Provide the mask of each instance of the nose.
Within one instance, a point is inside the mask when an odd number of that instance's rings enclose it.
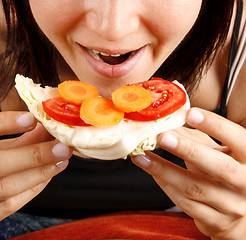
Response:
[[[98,34],[105,39],[109,41],[115,41],[125,37],[138,30],[139,26],[139,18],[135,6],[134,1],[130,0],[101,0],[93,1],[89,1],[94,2],[93,7],[88,13],[86,17],[86,23],[88,28]]]

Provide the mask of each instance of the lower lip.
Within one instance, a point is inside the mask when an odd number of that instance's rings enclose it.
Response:
[[[80,45],[79,44],[80,50],[81,48],[88,62],[93,69],[100,74],[107,77],[114,78],[118,78],[126,75],[137,65],[140,60],[146,46],[139,49],[135,54],[135,55],[129,58],[124,62],[120,64],[114,65],[110,65],[100,61],[96,59],[92,56],[89,53],[86,49],[86,48]]]

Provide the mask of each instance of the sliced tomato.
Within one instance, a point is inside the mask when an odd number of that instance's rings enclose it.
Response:
[[[60,122],[68,125],[83,126],[88,126],[80,117],[80,106],[78,105],[72,104],[67,102],[60,97],[56,97],[58,98],[51,98],[47,100],[42,102],[43,109],[46,113],[48,115],[52,118]]]
[[[151,80],[143,82],[137,84],[147,89],[150,93],[152,98],[152,102],[149,107],[139,111],[127,113],[125,113],[125,118],[133,120],[142,121],[151,121],[159,119],[171,114],[180,108],[185,104],[186,100],[186,94],[180,87],[173,83],[163,79],[159,78],[152,78]]]

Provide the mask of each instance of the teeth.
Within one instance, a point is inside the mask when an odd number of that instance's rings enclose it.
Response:
[[[108,57],[110,56],[111,57],[119,57],[123,54],[107,54],[103,52],[99,52],[99,51],[87,48],[87,49],[91,56],[93,56],[96,60],[103,61],[100,57],[100,55]],[[129,58],[133,57],[136,53],[138,51],[132,51],[129,57]]]
[[[107,54],[102,52],[97,52],[104,56],[118,57],[122,55],[120,54],[113,54],[115,55],[111,54]]]
[[[106,56],[112,56],[112,55],[101,52],[100,53],[101,55]]]
[[[99,54],[99,51],[98,51],[91,49],[89,49],[95,53],[95,54]]]
[[[98,54],[100,52],[96,53],[97,51],[90,49],[87,48],[87,49],[91,56],[93,56],[95,59],[100,60],[100,58]]]
[[[97,54],[97,57],[100,53],[102,56],[107,56],[118,57],[122,55],[120,54],[107,54],[103,52],[100,52],[96,50],[90,49],[87,50],[95,57]]]

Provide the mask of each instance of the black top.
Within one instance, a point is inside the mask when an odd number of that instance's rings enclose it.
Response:
[[[20,211],[29,212],[35,214],[41,215],[70,218],[81,218],[110,212],[126,210],[155,209],[155,210],[168,208],[174,205],[171,201],[154,181],[151,176],[133,164],[129,158],[126,160],[113,160],[107,161],[88,159],[83,159],[72,155],[69,165],[66,170],[54,177],[42,193],[40,194],[24,207]],[[242,5],[239,4],[234,31],[234,35],[231,46],[231,51],[228,66],[228,74],[229,74],[232,62],[235,55],[239,27],[241,19]],[[161,156],[183,167],[185,166],[182,160],[161,149],[158,149],[154,151]],[[224,89],[221,100],[220,108],[216,111],[219,115],[226,116],[226,104],[228,76],[227,76]]]
[[[106,161],[91,159],[85,159],[74,156],[70,159],[69,166],[64,171],[53,178],[44,191],[24,207],[21,211],[27,212],[40,215],[71,218],[81,218],[110,212],[126,210],[155,209],[165,209],[174,205],[171,201],[153,180],[151,176],[133,164],[130,159],[124,160],[123,159]],[[184,162],[161,149],[155,151],[160,155],[167,158],[184,167]]]
[[[235,22],[233,31],[232,36],[230,51],[228,62],[227,71],[226,77],[222,94],[221,99],[220,105],[219,109],[215,111],[215,112],[224,117],[228,116],[227,115],[227,108],[226,103],[228,91],[228,86],[229,78],[231,71],[232,65],[234,61],[237,51],[238,42],[240,26],[241,24],[242,15],[243,7],[243,1],[241,0],[239,0],[237,9]]]

